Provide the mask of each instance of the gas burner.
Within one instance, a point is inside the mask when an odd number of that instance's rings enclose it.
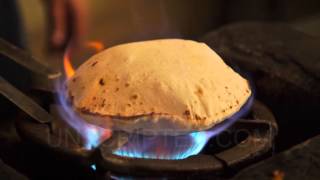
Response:
[[[120,156],[112,153],[112,151],[124,145],[127,141],[127,136],[120,132],[113,134],[112,138],[103,143],[95,149],[91,150],[87,150],[83,148],[83,143],[79,135],[62,121],[56,118],[48,124],[40,123],[22,118],[17,121],[17,126],[20,133],[25,139],[38,145],[44,147],[50,152],[59,154],[61,156],[76,159],[85,166],[92,166],[99,171],[107,172],[111,172],[115,174],[127,174],[140,176],[161,175],[200,174],[220,174],[226,171],[227,168],[238,167],[247,164],[264,155],[271,150],[277,130],[277,125],[273,115],[265,105],[255,99],[251,110],[245,118],[240,119],[229,128],[224,131],[210,140],[205,147],[199,154],[191,156],[187,158],[178,160],[169,160],[134,158]],[[57,105],[51,105],[51,114],[58,114],[54,112],[59,108]]]
[[[230,127],[214,137],[210,139],[204,148],[199,154],[193,155],[184,159],[174,160],[147,159],[126,157],[113,154],[114,151],[125,144],[128,140],[128,135],[123,132],[114,132],[111,138],[106,141],[96,148],[91,150],[83,148],[85,143],[79,134],[62,121],[57,112],[60,107],[52,101],[54,91],[50,85],[52,81],[58,79],[60,74],[52,71],[48,68],[36,63],[28,54],[0,40],[0,44],[6,55],[10,57],[28,69],[35,72],[34,78],[33,90],[36,89],[35,96],[41,106],[36,103],[32,99],[13,87],[5,79],[0,78],[0,85],[1,94],[14,103],[27,114],[19,114],[11,118],[16,120],[16,126],[19,133],[26,143],[30,143],[37,149],[41,149],[41,153],[45,150],[47,156],[53,156],[65,161],[62,162],[73,162],[87,169],[91,168],[98,174],[103,174],[103,177],[132,176],[146,177],[161,176],[174,177],[181,176],[203,176],[209,174],[214,176],[218,175],[229,174],[229,169],[242,169],[238,168],[249,164],[253,161],[263,157],[272,149],[278,128],[273,115],[267,107],[257,100],[254,101],[250,111],[247,116],[238,120]],[[22,63],[27,60],[33,63]],[[44,71],[35,71],[40,68]],[[67,165],[68,169],[73,167]],[[83,172],[87,174],[88,170]]]

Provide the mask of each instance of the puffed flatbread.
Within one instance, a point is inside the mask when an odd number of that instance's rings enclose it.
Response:
[[[236,113],[246,102],[251,95],[251,91],[247,80],[242,77],[232,69],[211,49],[205,44],[189,40],[175,39],[163,39],[123,44],[109,48],[93,56],[79,67],[74,75],[67,83],[67,93],[73,107],[85,120],[96,125],[112,128],[129,132],[138,131],[166,134],[180,132],[184,133],[208,129],[216,125]]]

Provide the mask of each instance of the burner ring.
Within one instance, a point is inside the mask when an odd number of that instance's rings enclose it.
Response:
[[[141,175],[158,175],[185,173],[219,173],[224,170],[224,166],[232,167],[240,164],[246,160],[253,159],[269,151],[272,147],[274,138],[277,133],[277,125],[274,116],[268,109],[268,108],[258,101],[255,100],[251,110],[251,115],[254,120],[250,119],[240,119],[231,127],[245,129],[249,131],[259,129],[259,134],[251,133],[244,142],[222,152],[212,155],[199,154],[197,155],[191,156],[185,159],[177,160],[146,159],[124,157],[113,154],[102,146],[99,147],[101,157],[98,163],[100,167],[104,167],[106,170],[110,170],[113,172]],[[259,141],[255,147],[252,147],[250,143],[254,142]]]

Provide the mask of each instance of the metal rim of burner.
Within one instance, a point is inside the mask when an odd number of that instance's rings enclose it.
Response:
[[[277,133],[277,125],[274,117],[267,107],[255,99],[249,113],[252,118],[246,119],[240,119],[231,126],[231,128],[241,128],[251,132],[247,138],[243,142],[223,151],[213,155],[201,154],[191,156],[185,159],[175,160],[145,159],[125,157],[112,154],[109,145],[101,145],[93,150],[86,150],[81,148],[81,144],[72,143],[56,143],[61,140],[61,132],[72,132],[69,127],[62,130],[54,120],[51,125],[38,123],[34,121],[28,120],[21,118],[17,121],[17,125],[19,133],[28,140],[45,147],[50,151],[53,151],[63,156],[67,155],[71,158],[79,160],[87,167],[96,164],[98,171],[111,171],[117,173],[135,175],[161,175],[202,173],[222,173],[226,167],[232,167],[240,165],[245,162],[259,157],[267,152],[272,148],[274,139]],[[115,138],[122,134],[114,134]],[[256,130],[260,131],[257,135],[254,131]],[[249,144],[258,141],[255,145]],[[50,142],[47,141],[50,136]]]

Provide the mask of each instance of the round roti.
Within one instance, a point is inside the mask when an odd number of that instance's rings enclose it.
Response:
[[[251,95],[251,91],[247,80],[243,78],[226,64],[216,53],[205,44],[189,40],[173,39],[164,39],[124,44],[112,47],[96,54],[78,68],[75,74],[67,83],[68,96],[75,110],[86,120],[96,125],[130,132],[136,132],[146,134],[159,133],[163,134],[184,133],[209,129],[239,111]]]

